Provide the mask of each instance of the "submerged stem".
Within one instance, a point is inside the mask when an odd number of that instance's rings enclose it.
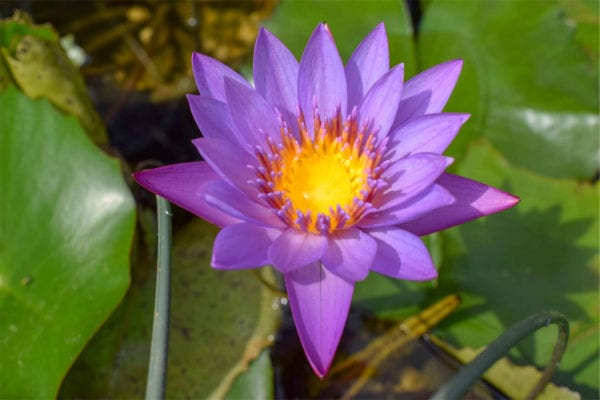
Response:
[[[566,349],[569,335],[569,327],[568,320],[561,313],[554,311],[544,311],[529,317],[512,326],[493,342],[470,363],[462,369],[448,382],[437,391],[430,400],[437,400],[461,398],[474,383],[499,359],[507,354],[509,350],[525,338],[539,329],[554,324],[558,326],[558,336],[551,359],[540,379],[527,395],[526,399],[532,399],[539,395],[552,376]]]
[[[157,271],[154,315],[149,363],[146,392],[146,400],[163,399],[165,394],[165,381],[167,369],[169,333],[170,284],[171,254],[171,213],[169,201],[157,195],[158,242],[157,257]]]

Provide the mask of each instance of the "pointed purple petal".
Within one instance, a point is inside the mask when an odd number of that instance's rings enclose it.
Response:
[[[249,182],[255,180],[256,176],[251,167],[257,164],[257,160],[236,145],[230,142],[224,140],[208,138],[199,138],[191,141],[206,161],[220,177],[244,193],[251,199],[257,198],[258,192],[256,188],[251,186]]]
[[[298,334],[308,360],[315,373],[321,378],[327,373],[339,343],[348,314],[353,292],[354,285],[324,268],[318,262],[284,275],[291,311]]]
[[[388,151],[386,157],[393,161],[398,160],[408,155],[425,152],[441,154],[445,151],[469,116],[468,114],[443,113],[424,115],[411,120],[392,131],[389,135],[390,140],[387,146]]]
[[[412,118],[425,114],[438,113],[442,111],[456,84],[462,68],[463,60],[453,60],[437,65],[417,75],[405,83],[403,89],[402,98],[395,121],[394,126],[398,126]]]
[[[211,264],[215,269],[240,269],[260,267],[269,264],[268,253],[268,249],[281,233],[281,230],[270,228],[249,223],[240,223],[233,225],[227,226],[218,233],[214,243]]]
[[[225,101],[224,77],[227,77],[247,86],[250,87],[249,83],[239,74],[224,64],[217,60],[199,53],[193,53],[192,58],[192,66],[195,79],[200,95],[204,97],[210,97],[223,102]]]
[[[282,228],[287,227],[276,214],[274,210],[249,199],[241,194],[239,191],[224,181],[216,181],[208,183],[205,191],[204,198],[208,204],[236,218],[261,225]]]
[[[358,108],[359,126],[367,124],[378,131],[378,138],[386,137],[393,123],[395,115],[397,111],[401,96],[402,90],[404,68],[403,63],[395,67],[387,73],[374,84],[368,92]]]
[[[353,282],[362,280],[366,278],[373,261],[377,249],[375,241],[367,234],[359,229],[352,228],[334,233],[330,237],[328,248],[322,260],[323,265],[330,271],[347,280]]]
[[[258,35],[255,46],[253,67],[254,71],[254,82],[258,93],[273,105],[278,107],[281,110],[286,110],[291,116],[296,112],[298,105],[297,91],[299,63],[290,51],[274,35],[264,28],[261,28]]]
[[[404,158],[394,163],[382,174],[382,178],[389,182],[390,186],[382,195],[377,196],[374,200],[374,204],[378,209],[383,210],[399,205],[409,200],[420,193],[434,183],[437,178],[443,173],[448,164],[448,159],[441,155],[430,153],[419,153],[414,155]]]
[[[293,228],[289,228],[275,241],[269,249],[269,257],[271,264],[281,272],[286,273],[315,262],[321,259],[327,249],[327,237],[322,235],[317,235],[297,230]]]
[[[437,184],[433,184],[430,189],[426,190],[417,196],[399,206],[379,211],[374,212],[365,216],[359,223],[360,228],[370,228],[390,226],[414,220],[436,209],[452,204],[456,199],[446,189]]]
[[[226,140],[234,143],[239,142],[248,143],[237,131],[230,114],[227,104],[212,98],[188,94],[187,97],[193,117],[203,136],[204,137],[214,138]]]
[[[302,56],[300,63],[298,77],[298,94],[299,104],[304,114],[309,131],[313,132],[313,107],[316,102],[322,122],[332,118],[339,106],[344,117],[347,105],[347,92],[346,81],[343,64],[330,31],[324,24],[319,24],[309,40]]]
[[[389,69],[389,54],[388,43],[384,24],[380,23],[374,30],[369,33],[357,47],[348,61],[345,70],[347,80],[348,92],[348,113],[355,106],[360,104],[364,96],[375,82],[381,78]]]
[[[275,142],[280,142],[280,127],[276,115],[275,109],[267,103],[265,99],[254,90],[229,79],[225,79],[225,89],[227,101],[231,116],[241,135],[245,138],[248,143],[265,146],[267,136],[271,137]]]
[[[140,171],[133,174],[136,181],[150,191],[163,197],[182,208],[217,226],[228,226],[242,221],[211,206],[204,200],[203,195],[208,184],[222,179],[204,162],[192,162],[166,166],[149,170]]]
[[[419,237],[411,233],[401,229],[392,227],[381,229],[367,231],[371,236],[376,239],[377,245],[377,253],[371,270],[394,278],[417,281],[422,281],[434,279],[438,276],[430,255],[425,245]]]
[[[477,218],[504,210],[514,206],[521,200],[517,197],[479,182],[462,177],[445,173],[436,182],[447,189],[456,199],[455,203],[432,212],[414,221],[398,226],[401,228],[422,236],[464,223]]]

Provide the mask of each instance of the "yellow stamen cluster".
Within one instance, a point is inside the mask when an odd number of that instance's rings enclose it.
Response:
[[[274,208],[281,219],[289,226],[314,233],[330,233],[353,225],[362,218],[374,195],[375,183],[379,177],[376,166],[381,162],[382,146],[377,145],[375,135],[358,126],[356,115],[352,114],[344,121],[339,111],[334,118],[323,124],[317,116],[314,121],[314,137],[307,131],[303,115],[298,119],[299,139],[283,125],[281,129],[281,144],[275,144],[272,140],[268,140],[268,150],[259,149],[256,153],[260,165],[257,171],[260,192],[262,197]]]

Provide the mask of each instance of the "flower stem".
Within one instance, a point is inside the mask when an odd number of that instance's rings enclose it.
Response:
[[[165,394],[165,384],[167,368],[169,335],[170,282],[171,256],[171,213],[169,201],[157,195],[158,244],[157,255],[157,271],[154,314],[146,393],[146,400],[163,399]]]
[[[555,311],[544,311],[529,317],[512,326],[493,342],[470,363],[462,369],[448,382],[437,391],[429,400],[437,400],[461,398],[474,383],[499,359],[507,354],[509,350],[525,338],[539,329],[554,324],[558,326],[558,336],[551,359],[540,379],[527,395],[526,399],[532,399],[539,395],[552,376],[566,349],[569,335],[569,327],[568,320],[561,314]]]

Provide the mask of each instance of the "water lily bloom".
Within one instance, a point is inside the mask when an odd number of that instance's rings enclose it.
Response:
[[[365,279],[370,270],[395,278],[419,281],[434,279],[438,275],[421,236],[514,206],[518,198],[487,185],[444,172],[453,159],[442,155],[469,115],[441,112],[459,76],[463,62],[454,60],[433,67],[404,82],[402,63],[390,69],[386,31],[381,23],[360,43],[344,67],[328,26],[319,23],[309,40],[300,61],[270,32],[261,28],[256,41],[253,66],[254,86],[236,72],[216,60],[197,53],[191,58],[199,95],[188,95],[190,108],[203,137],[192,141],[205,161],[172,165],[136,173],[134,178],[146,188],[221,228],[213,247],[212,266],[223,271],[271,265],[283,274],[293,318],[303,347],[312,368],[319,377],[324,377],[331,363],[348,315],[355,282]]]

